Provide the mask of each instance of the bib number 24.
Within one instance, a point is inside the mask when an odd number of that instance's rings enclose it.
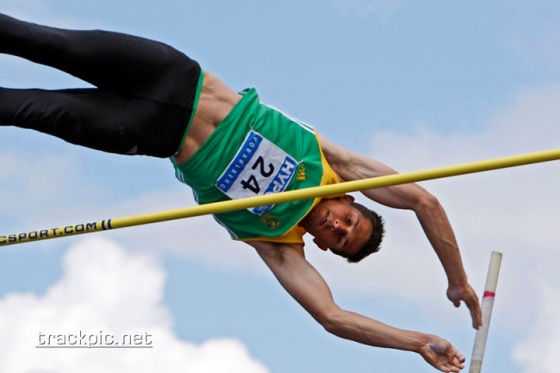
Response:
[[[297,167],[297,162],[282,149],[255,131],[250,131],[237,153],[215,185],[232,199],[236,199],[281,192],[285,191],[293,177]],[[275,205],[270,205],[249,209],[252,213],[260,214],[271,209]]]

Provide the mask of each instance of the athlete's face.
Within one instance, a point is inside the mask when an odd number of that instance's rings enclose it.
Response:
[[[360,211],[349,204],[355,200],[352,196],[347,195],[345,197],[333,199],[324,199],[304,218],[301,224],[310,234],[314,236],[314,241],[317,246],[323,250],[332,249],[348,255],[352,255],[358,252],[363,246],[370,236],[372,228],[372,224],[370,220],[364,217]]]

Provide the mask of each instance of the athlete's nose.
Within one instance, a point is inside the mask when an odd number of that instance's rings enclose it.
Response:
[[[338,229],[340,225],[340,223],[338,219],[333,219],[331,229],[334,230]]]

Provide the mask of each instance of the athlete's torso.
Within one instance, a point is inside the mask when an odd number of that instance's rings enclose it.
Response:
[[[178,179],[192,187],[198,202],[202,204],[231,199],[236,199],[305,188],[338,182],[337,178],[327,163],[322,153],[315,129],[268,106],[260,103],[256,91],[252,89],[245,92],[220,123],[216,124],[208,120],[204,110],[198,114],[198,120],[190,130],[182,152],[189,155],[184,162],[178,163],[179,156],[174,159]],[[320,200],[314,199],[227,213],[217,214],[216,219],[229,230],[232,237],[244,240],[259,239],[279,242],[302,243],[303,230],[297,226],[299,222]],[[188,149],[189,144],[197,148]]]
[[[228,87],[215,76],[205,71],[202,76],[203,80],[202,87],[193,119],[182,147],[178,153],[174,156],[174,161],[178,164],[182,164],[191,158],[206,141],[217,127],[240,100],[242,96]]]

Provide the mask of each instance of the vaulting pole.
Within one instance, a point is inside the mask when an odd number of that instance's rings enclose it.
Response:
[[[494,251],[492,253],[486,281],[485,288],[481,304],[482,312],[483,324],[476,333],[469,373],[480,373],[482,365],[489,329],[493,308],[502,258],[502,254],[498,252]]]
[[[560,159],[560,149],[551,150],[499,158],[406,173],[397,174],[330,185],[309,188],[262,196],[232,200],[145,214],[109,219],[54,228],[50,228],[20,233],[0,235],[0,246],[16,244],[33,241],[55,238],[154,223],[210,214],[220,213],[273,204],[277,204],[300,200],[397,185],[493,170],[556,160]]]

